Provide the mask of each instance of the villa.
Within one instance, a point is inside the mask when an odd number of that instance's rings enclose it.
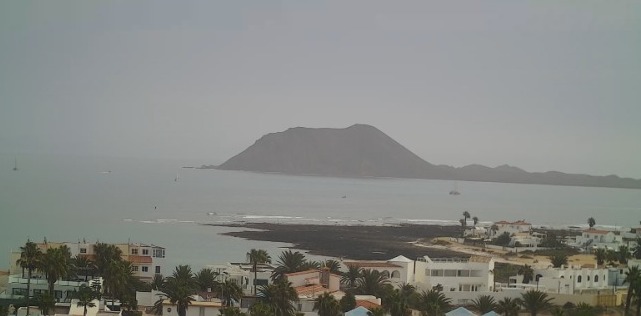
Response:
[[[527,284],[523,284],[523,275],[513,276],[509,278],[509,287],[532,288],[547,292],[563,294],[577,294],[600,291],[602,290],[611,289],[609,278],[610,274],[608,269],[604,268],[594,268],[576,267],[572,266],[568,267],[555,268],[551,267],[544,269],[534,269],[534,279]]]
[[[422,290],[427,290],[440,285],[444,291],[457,291],[482,292],[493,291],[494,285],[494,276],[492,272],[494,268],[494,259],[486,256],[472,256],[468,258],[431,258],[427,256],[417,258],[417,260],[411,260],[401,255],[387,261],[356,261],[342,262],[346,265],[375,270],[388,276],[392,284],[397,286],[407,282]]]

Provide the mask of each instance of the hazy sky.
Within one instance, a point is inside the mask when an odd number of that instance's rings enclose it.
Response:
[[[63,153],[136,157],[180,158],[218,164],[252,144],[259,136],[293,127],[346,127],[356,123],[372,124],[429,162],[459,166],[476,163],[494,166],[506,163],[532,171],[555,170],[603,175],[612,174],[641,178],[641,1],[451,1],[258,1],[0,1],[0,155],[9,156],[31,153]]]

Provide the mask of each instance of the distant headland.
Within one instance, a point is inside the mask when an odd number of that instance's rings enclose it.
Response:
[[[218,166],[205,165],[201,167],[225,170],[239,170],[256,172],[343,177],[378,177],[411,178],[510,183],[641,189],[641,179],[622,178],[615,175],[603,176],[594,176],[582,174],[569,174],[556,171],[540,172],[529,172],[516,167],[504,165],[493,168],[475,164],[462,167],[432,164],[424,160],[378,129],[369,125],[357,124],[343,129],[327,128],[309,128],[297,127],[281,132],[266,134],[245,150]]]

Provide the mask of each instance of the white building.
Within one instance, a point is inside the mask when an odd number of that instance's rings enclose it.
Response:
[[[510,236],[514,234],[523,233],[531,233],[532,229],[532,224],[524,221],[525,220],[520,220],[513,222],[509,222],[504,220],[502,221],[496,222],[492,225],[493,229],[490,230],[490,237],[494,238],[503,234],[507,232]]]
[[[604,230],[600,230],[591,228],[589,229],[583,230],[581,236],[577,236],[575,242],[572,246],[583,249],[596,249],[600,248],[617,250],[620,245],[624,245],[622,235],[618,232]]]
[[[186,311],[186,316],[220,316],[220,311],[223,307],[220,301],[206,301],[196,295],[193,296],[194,299],[188,307]],[[170,302],[171,301],[167,299],[163,301],[163,316],[178,316],[177,305]]]
[[[138,277],[144,281],[150,282],[153,278],[154,274],[161,274],[165,260],[165,248],[151,244],[133,243],[118,243],[116,244],[109,244],[115,246],[122,251],[121,259],[131,262],[134,276]],[[97,243],[78,242],[77,243],[67,242],[55,242],[37,243],[37,247],[44,253],[47,249],[54,248],[58,248],[64,245],[68,247],[72,257],[78,256],[87,258],[94,262],[96,258],[94,247]],[[15,264],[20,257],[20,251],[14,251],[11,255],[12,265],[10,269],[11,274],[21,273],[21,268]]]
[[[432,259],[427,256],[416,260],[414,282],[418,288],[428,289],[436,286],[440,284],[444,291],[494,291],[494,276],[492,272],[494,269],[494,261],[492,257],[478,256],[472,256],[469,258],[436,258]]]
[[[534,269],[534,277],[526,287],[536,288],[540,290],[553,293],[568,294],[582,293],[588,291],[596,291],[605,290],[611,288],[609,281],[609,273],[608,269],[592,268],[568,267],[556,268],[550,267],[546,269]],[[510,277],[510,287],[522,287],[523,275],[519,275]]]
[[[377,270],[382,273],[389,276],[390,282],[394,285],[399,285],[405,283],[411,284],[422,290],[428,290],[440,284],[444,291],[492,291],[494,287],[494,276],[491,272],[494,268],[494,261],[491,257],[479,256],[473,256],[469,258],[438,258],[432,259],[427,256],[421,257],[415,261],[401,256],[385,261],[358,261],[344,262],[344,264],[356,266],[365,269]]]

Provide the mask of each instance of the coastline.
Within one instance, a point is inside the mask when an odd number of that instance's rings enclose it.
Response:
[[[235,224],[202,224],[209,226],[244,228],[248,230],[223,233],[223,235],[251,240],[290,243],[294,248],[307,251],[311,254],[339,258],[357,260],[386,260],[401,255],[414,259],[421,256],[427,255],[434,258],[439,257],[468,257],[468,254],[447,249],[427,247],[416,245],[420,242],[424,243],[435,237],[454,236],[460,235],[460,227],[447,225],[420,225],[406,224],[391,226],[352,226],[342,225],[338,226],[306,224],[242,223],[244,224],[233,223]],[[279,254],[272,254],[274,260]]]

